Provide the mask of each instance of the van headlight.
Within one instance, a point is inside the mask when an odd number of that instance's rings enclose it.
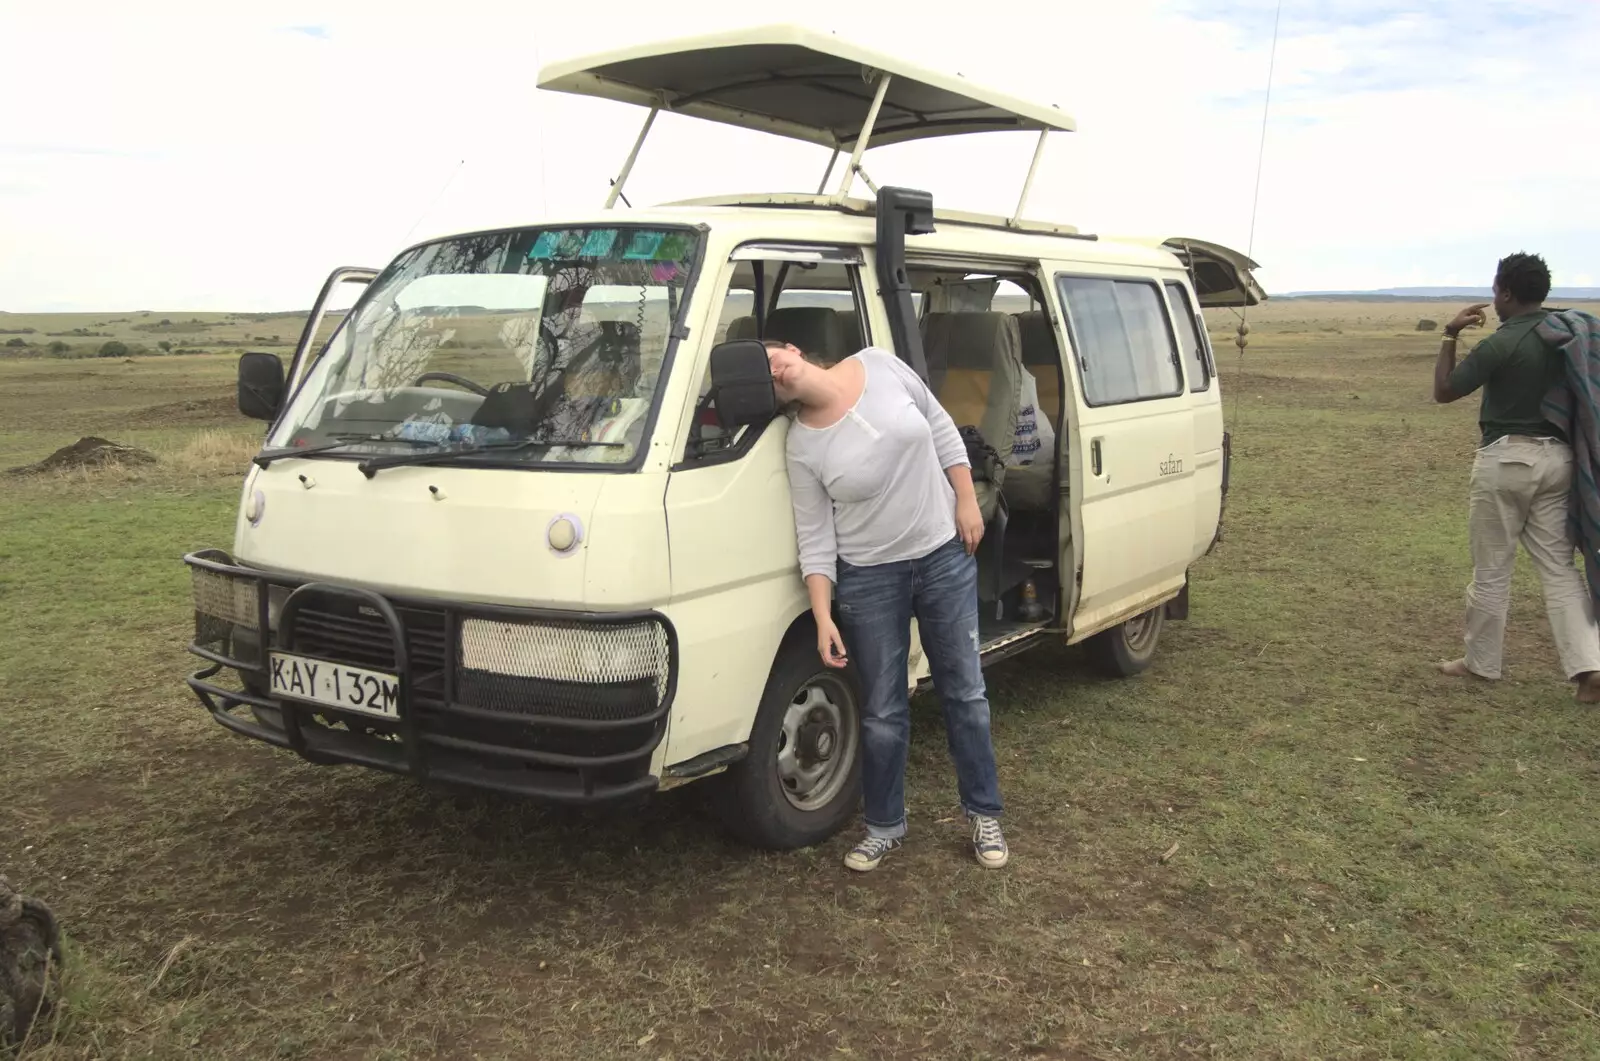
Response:
[[[467,669],[502,675],[559,681],[597,683],[624,682],[664,676],[667,669],[667,638],[660,622],[646,621],[622,625],[577,625],[509,622],[468,618],[461,623],[461,665]]]
[[[671,663],[669,641],[664,625],[655,619],[621,623],[514,622],[466,617],[460,624],[460,678],[457,695],[465,702],[495,710],[596,718],[646,714],[658,708],[666,693]]]

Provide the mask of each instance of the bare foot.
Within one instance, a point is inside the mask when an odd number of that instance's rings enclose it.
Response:
[[[1468,668],[1464,658],[1445,662],[1440,662],[1435,665],[1437,670],[1443,675],[1451,677],[1476,677]]]
[[[1588,672],[1578,677],[1577,682],[1576,700],[1580,703],[1587,704],[1593,704],[1600,703],[1600,672]]]

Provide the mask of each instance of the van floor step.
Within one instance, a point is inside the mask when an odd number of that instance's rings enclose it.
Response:
[[[1002,620],[980,619],[979,628],[980,651],[986,651],[996,643],[1008,639],[1014,635],[1046,625],[1045,622],[1026,622],[1015,620]]]

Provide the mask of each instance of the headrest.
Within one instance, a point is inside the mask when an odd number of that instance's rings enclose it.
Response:
[[[994,311],[985,312],[929,313],[924,319],[925,352],[930,362],[937,361],[950,369],[994,371],[1006,351],[1015,351],[1019,344],[1017,322],[1010,314]]]
[[[732,341],[752,339],[758,338],[755,316],[751,315],[739,317],[730,322],[723,341]]]
[[[845,346],[843,353],[845,357],[860,351],[866,344],[858,312],[854,310],[839,311],[838,318]]]
[[[1043,310],[1033,310],[1016,314],[1020,338],[1021,354],[1024,364],[1032,366],[1042,365],[1055,366],[1058,362],[1056,340],[1047,315]]]
[[[767,317],[764,338],[782,340],[791,343],[807,354],[827,360],[838,360],[856,351],[844,351],[844,335],[836,311],[827,307],[793,306],[774,309]]]

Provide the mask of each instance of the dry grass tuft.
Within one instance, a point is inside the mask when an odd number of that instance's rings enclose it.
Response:
[[[195,433],[191,438],[165,457],[163,462],[175,473],[205,478],[224,476],[243,476],[251,459],[261,448],[260,435],[220,429],[205,429]]]

